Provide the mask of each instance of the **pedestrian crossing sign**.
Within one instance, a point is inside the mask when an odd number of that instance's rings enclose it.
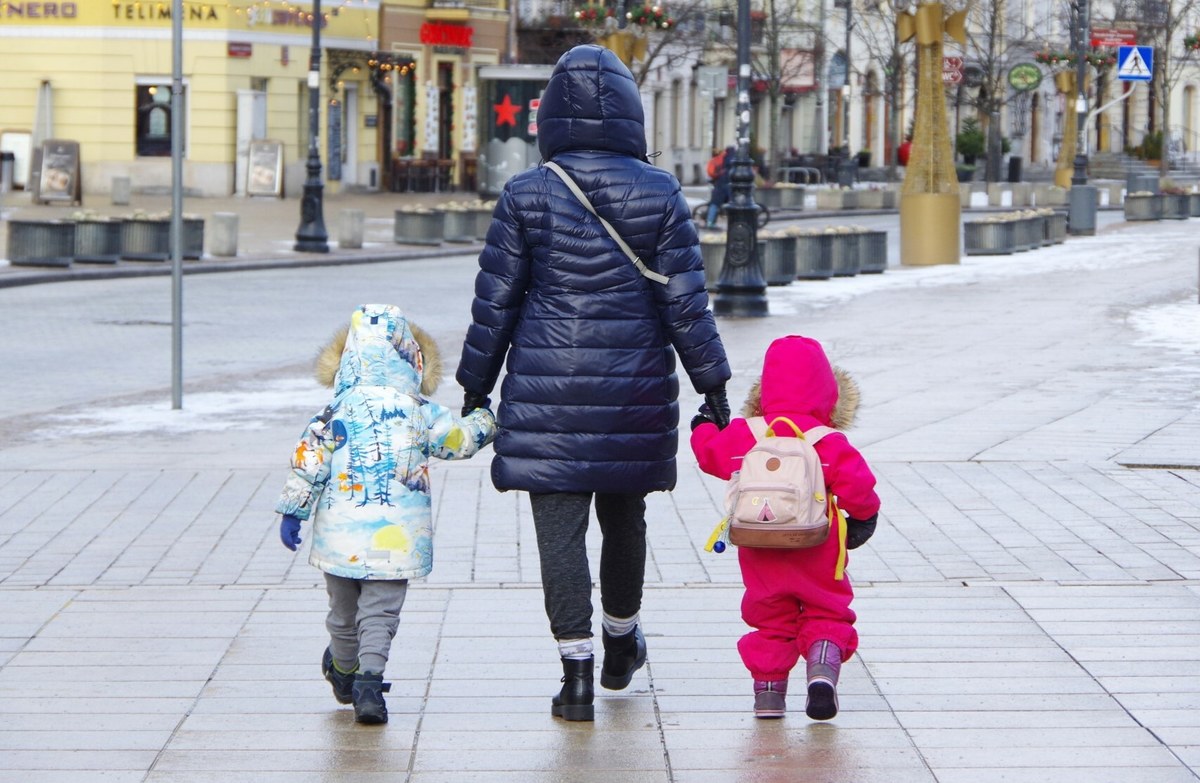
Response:
[[[1153,65],[1153,47],[1128,45],[1118,47],[1117,66],[1117,79],[1125,81],[1148,82],[1152,81]]]

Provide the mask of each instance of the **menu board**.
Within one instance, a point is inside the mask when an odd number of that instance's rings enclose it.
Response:
[[[47,203],[54,202],[81,203],[79,144],[75,141],[52,139],[43,141],[38,169],[34,174],[37,180],[36,200]]]
[[[250,142],[246,193],[252,196],[271,196],[280,197],[282,192],[283,143],[276,140],[254,140]]]

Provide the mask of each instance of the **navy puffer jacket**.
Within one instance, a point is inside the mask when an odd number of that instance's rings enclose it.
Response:
[[[479,262],[472,316],[456,378],[467,392],[490,394],[506,360],[492,473],[495,487],[540,493],[573,492],[640,493],[671,489],[675,486],[679,382],[675,373],[676,351],[697,393],[721,389],[731,373],[709,306],[697,234],[676,178],[646,162],[643,111],[637,87],[628,69],[607,49],[589,44],[573,48],[559,60],[542,98],[537,118],[540,152],[563,167],[649,268],[670,278],[666,285],[645,279],[552,170],[541,165],[513,176],[500,196]]]

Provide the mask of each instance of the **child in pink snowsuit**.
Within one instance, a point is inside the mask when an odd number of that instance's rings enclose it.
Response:
[[[880,502],[874,489],[876,481],[864,458],[839,431],[819,439],[814,446],[821,460],[827,489],[847,518],[844,549],[840,534],[833,530],[822,545],[801,549],[738,548],[738,556],[745,589],[742,605],[743,620],[754,629],[739,640],[738,650],[754,681],[755,713],[758,718],[783,717],[789,673],[803,655],[806,659],[808,687],[806,713],[813,719],[828,720],[838,713],[836,686],[841,664],[852,656],[858,645],[850,579],[844,572],[846,550],[860,547],[874,533]],[[774,340],[767,350],[761,379],[752,389],[743,412],[747,416],[763,416],[767,422],[785,416],[805,431],[821,425],[841,429],[851,424],[858,404],[858,390],[849,376],[831,366],[819,342],[804,336],[789,336]],[[721,479],[729,479],[756,440],[745,418],[734,419],[721,431],[703,409],[692,422],[691,446],[702,470]],[[795,437],[791,429],[782,425],[774,429],[778,436]]]

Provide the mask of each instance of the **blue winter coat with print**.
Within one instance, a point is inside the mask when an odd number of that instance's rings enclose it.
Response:
[[[335,400],[311,421],[292,455],[292,469],[275,511],[313,522],[310,563],[327,573],[354,579],[391,580],[424,577],[432,568],[432,517],[429,472],[429,458],[458,459],[470,457],[493,439],[496,423],[490,410],[476,409],[464,418],[422,396],[427,354],[436,350],[420,331],[410,324],[398,308],[390,305],[365,305],[354,311],[334,379]],[[337,351],[340,336],[330,348]]]
[[[697,233],[676,177],[647,163],[642,101],[629,70],[609,50],[589,44],[571,49],[557,62],[536,114],[541,157],[560,164],[650,269],[668,277],[666,285],[646,279],[553,171],[541,165],[510,178],[498,201],[479,262],[472,316],[456,378],[467,391],[488,394],[504,368],[492,473],[496,488],[539,492],[602,492],[635,493],[672,489],[676,481],[678,406],[677,354],[697,393],[717,390],[730,378],[730,369],[708,302]]]

